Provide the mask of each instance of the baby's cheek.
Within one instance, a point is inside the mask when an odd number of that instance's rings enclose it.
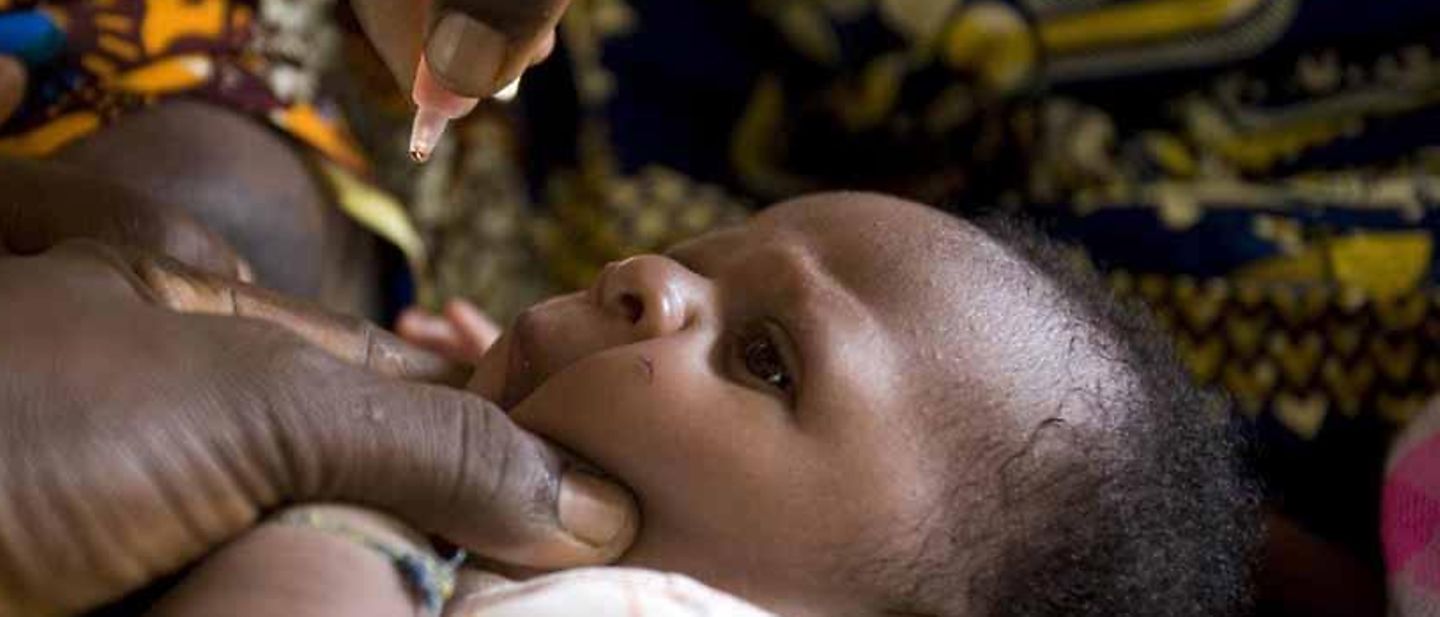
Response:
[[[613,463],[628,467],[629,460],[642,461],[654,457],[653,435],[672,422],[664,410],[676,403],[673,388],[662,380],[671,373],[669,365],[654,354],[637,350],[625,349],[605,352],[582,360],[553,375],[515,408],[511,415],[521,426],[547,437],[599,463]]]
[[[715,413],[727,406],[723,390],[729,386],[713,376],[704,355],[694,358],[654,341],[606,351],[577,362],[549,379],[511,413],[520,425],[557,442],[625,480],[638,491],[682,484],[692,481],[697,473],[726,456],[715,450],[737,431]]]
[[[599,354],[575,364],[551,378],[512,412],[512,417],[523,427],[549,438],[621,479],[638,493],[646,507],[678,516],[701,514],[708,518],[738,504],[762,511],[766,505],[747,497],[773,494],[775,485],[796,480],[788,476],[808,466],[795,464],[802,457],[793,425],[770,397],[716,375],[704,354],[675,353],[662,344],[640,344]]]

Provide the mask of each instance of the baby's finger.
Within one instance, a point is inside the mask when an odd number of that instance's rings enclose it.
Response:
[[[444,313],[465,345],[472,359],[479,358],[499,337],[502,329],[491,319],[471,303],[462,299],[451,299],[445,306]]]
[[[432,315],[422,309],[410,308],[403,311],[395,325],[396,333],[404,340],[456,361],[474,361],[476,356],[470,353],[467,343],[451,322],[443,317]]]
[[[131,266],[144,282],[160,305],[179,312],[253,318],[281,326],[342,360],[397,378],[460,386],[468,377],[468,369],[408,343],[363,319],[331,313],[298,300],[258,287],[201,272],[168,258],[134,254]]]

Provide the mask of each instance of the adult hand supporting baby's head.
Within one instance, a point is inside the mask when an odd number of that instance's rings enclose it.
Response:
[[[423,363],[376,361],[395,345],[381,333],[254,288],[207,275],[165,259],[146,257],[91,243],[70,243],[36,256],[0,258],[0,401],[0,614],[70,614],[113,599],[189,562],[253,524],[263,512],[291,501],[340,500],[376,507],[497,560],[544,568],[613,560],[632,540],[638,516],[624,490],[572,466],[562,453],[513,424],[495,405],[464,391],[383,376],[358,364],[412,376]],[[321,348],[339,350],[349,362]]]

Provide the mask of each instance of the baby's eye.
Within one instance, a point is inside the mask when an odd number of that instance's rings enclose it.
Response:
[[[763,382],[788,396],[793,394],[793,377],[783,354],[767,327],[762,327],[741,336],[739,343],[739,356],[746,371]]]

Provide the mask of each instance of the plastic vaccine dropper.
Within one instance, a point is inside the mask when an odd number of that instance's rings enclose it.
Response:
[[[474,109],[480,99],[456,95],[441,85],[430,70],[423,55],[418,64],[412,91],[412,99],[417,108],[412,127],[409,149],[410,157],[417,162],[427,161],[450,120],[464,116]]]
[[[464,116],[475,108],[480,99],[461,96],[453,93],[440,84],[428,67],[426,60],[422,57],[418,65],[412,90],[412,99],[417,108],[413,123],[408,153],[415,162],[423,162],[428,159],[450,121]],[[520,81],[518,77],[494,96],[498,100],[509,101],[515,96]]]

